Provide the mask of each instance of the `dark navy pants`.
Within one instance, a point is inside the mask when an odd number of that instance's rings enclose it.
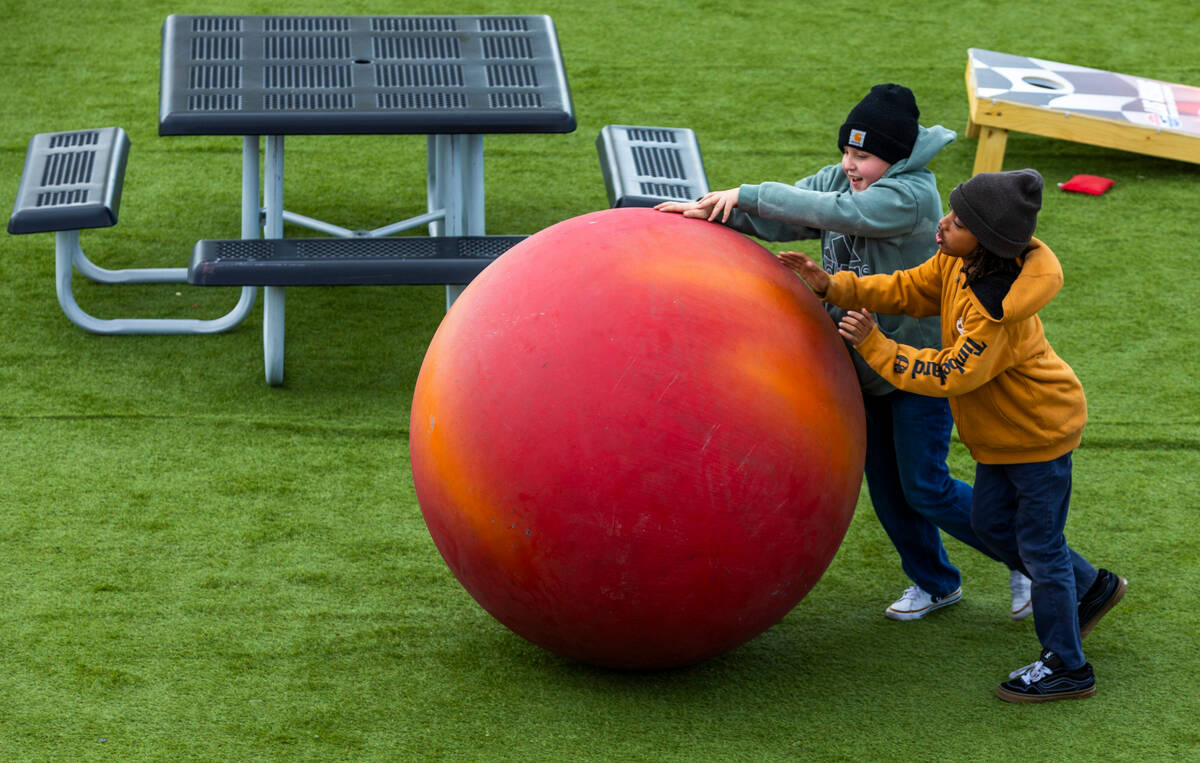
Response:
[[[1042,646],[1058,653],[1068,670],[1080,667],[1085,663],[1079,631],[1077,603],[1096,579],[1097,571],[1091,564],[1068,546],[1064,533],[1071,491],[1072,459],[1069,453],[1051,461],[1003,465],[977,464],[972,512],[972,525],[979,538],[1010,567],[1022,570],[1032,581],[1032,602],[1036,633]]]
[[[952,478],[946,463],[953,420],[946,400],[899,391],[881,396],[864,395],[867,430],[865,475],[872,504],[881,525],[897,550],[905,574],[928,593],[940,597],[954,592],[961,584],[960,571],[949,561],[938,528],[996,560],[1001,560],[977,536],[971,525],[972,487],[964,482]]]

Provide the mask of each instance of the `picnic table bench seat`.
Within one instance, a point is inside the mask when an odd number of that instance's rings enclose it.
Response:
[[[55,236],[57,298],[67,318],[84,330],[99,334],[201,334],[225,331],[241,322],[255,303],[254,289],[243,290],[240,300],[229,313],[216,319],[98,318],[85,311],[75,299],[72,280],[75,270],[97,283],[186,283],[187,272],[185,267],[108,269],[98,266],[85,255],[80,244],[80,231],[117,225],[130,145],[129,137],[120,126],[36,134],[30,139],[14,206],[6,230],[17,235],[53,232]]]
[[[613,124],[604,126],[597,138],[596,143],[610,207],[649,207],[665,201],[693,201],[708,193],[709,187],[696,135],[691,129]]]
[[[379,238],[310,238],[201,240],[195,246],[188,270],[188,281],[194,285],[217,286],[252,285],[261,286],[410,285],[467,284],[498,256],[527,237],[523,236],[486,235],[482,236],[410,236]]]

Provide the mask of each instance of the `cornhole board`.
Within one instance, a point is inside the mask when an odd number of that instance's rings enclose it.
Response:
[[[1002,168],[1008,131],[1016,131],[1200,164],[1200,88],[1000,52],[970,48],[965,80],[970,108],[966,136],[979,138],[973,173],[998,171]]]

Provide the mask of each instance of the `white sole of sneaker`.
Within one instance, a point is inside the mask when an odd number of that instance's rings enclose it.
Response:
[[[1025,604],[1021,609],[1009,611],[1011,619],[1017,621],[1022,620],[1033,614],[1031,598]]]
[[[962,596],[961,588],[934,603],[928,606],[918,610],[910,610],[904,611],[896,610],[889,606],[884,615],[890,619],[901,621],[908,621],[920,619],[932,612],[936,610],[956,603],[961,600]]]

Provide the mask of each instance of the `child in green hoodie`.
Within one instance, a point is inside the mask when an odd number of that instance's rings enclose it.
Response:
[[[996,690],[998,697],[1015,703],[1089,697],[1096,693],[1093,670],[1082,652],[1082,639],[1124,594],[1127,581],[1104,569],[1099,571],[1068,546],[1063,535],[1071,491],[1072,453],[1079,443],[1087,415],[1084,391],[1074,372],[1048,345],[1037,313],[1059,290],[1064,279],[1057,257],[1033,235],[1041,202],[1042,178],[1035,170],[981,174],[956,187],[950,194],[950,211],[940,222],[935,238],[939,251],[920,266],[886,275],[860,277],[846,272],[829,275],[800,253],[780,253],[780,259],[795,270],[822,299],[845,307],[941,316],[942,349],[916,348],[882,335],[869,313],[854,309],[840,320],[839,331],[883,377],[900,389],[949,398],[961,439],[977,462],[971,522],[978,536],[995,555],[1031,576],[1035,628],[1043,649],[1037,661],[1014,672]]]
[[[659,204],[656,209],[721,223],[765,240],[780,241],[820,238],[822,266],[829,274],[847,270],[859,275],[894,272],[924,262],[942,210],[934,174],[925,166],[956,134],[940,126],[922,127],[912,91],[897,84],[879,84],[853,108],[838,132],[838,147],[843,159],[792,185],[770,182],[710,193],[696,202]],[[900,556],[903,571],[914,582],[884,613],[890,619],[913,620],[961,600],[961,574],[948,558],[938,528],[996,559],[970,527],[971,486],[952,478],[946,463],[953,420],[945,400],[899,390],[879,376],[857,353],[851,352],[863,393],[867,422],[866,480],[875,512]],[[917,347],[940,346],[938,317],[879,315],[879,327],[886,336]],[[1029,615],[1029,580],[1014,570],[1010,575],[1013,619]],[[845,314],[839,307],[827,306],[835,323]]]

